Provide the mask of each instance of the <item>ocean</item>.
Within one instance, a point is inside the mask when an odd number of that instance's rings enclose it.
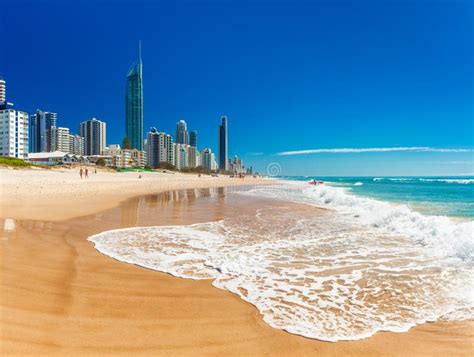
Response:
[[[442,177],[333,177],[287,176],[282,179],[308,182],[313,179],[322,180],[332,186],[345,188],[352,194],[363,197],[367,197],[379,200],[404,204],[411,208],[424,214],[446,216],[468,219],[474,217],[474,176]]]
[[[89,238],[99,251],[116,259],[190,279],[212,279],[214,286],[227,290],[256,306],[266,323],[273,327],[306,337],[329,341],[365,339],[378,331],[404,332],[416,325],[430,321],[474,319],[474,263],[473,178],[379,177],[364,178],[282,177],[272,185],[253,186],[246,189],[228,189],[226,195],[257,198],[275,198],[279,204],[266,206],[218,221],[179,226],[139,227],[102,232]],[[309,185],[308,180],[325,181],[318,185]]]

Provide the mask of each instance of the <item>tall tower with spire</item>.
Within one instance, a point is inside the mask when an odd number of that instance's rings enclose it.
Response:
[[[142,68],[141,45],[141,41],[139,41],[139,60],[129,70],[127,76],[126,85],[125,108],[125,118],[126,136],[130,143],[130,147],[133,149],[143,150],[144,135],[143,130],[144,121],[143,98],[143,79]]]

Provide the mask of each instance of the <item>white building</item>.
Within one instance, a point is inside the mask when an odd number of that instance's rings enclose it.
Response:
[[[213,161],[215,161],[215,157],[210,148],[206,148],[201,151],[201,161],[202,167],[206,168],[205,169],[211,170],[215,169],[213,168],[214,166]]]
[[[26,159],[28,158],[28,138],[29,132],[28,117],[28,113],[21,111],[15,110],[12,105],[7,104],[0,111],[0,156],[5,156]]]
[[[59,151],[52,152],[48,152],[28,153],[28,161],[35,164],[48,165],[63,165],[86,164],[91,164],[89,158],[81,155],[75,155]]]
[[[121,149],[119,144],[114,144],[116,145],[111,145],[104,150],[104,155],[111,157],[111,166],[119,168],[144,167],[147,161],[145,151],[141,151],[136,149]]]
[[[216,157],[214,153],[211,153],[211,170],[214,171],[218,170],[219,167],[217,162]]]
[[[5,80],[1,79],[0,80],[0,103],[2,103],[6,102],[6,84]]]
[[[73,134],[69,134],[69,153],[76,155],[84,155],[84,145],[85,147],[84,139],[82,136]]]
[[[69,128],[59,127],[53,127],[47,132],[50,136],[51,150],[49,151],[58,151],[68,153],[70,152],[70,137]]]
[[[196,152],[196,167],[198,167],[202,166],[202,157],[201,152],[197,151]]]
[[[175,149],[174,152],[175,167],[179,170],[190,167],[189,166],[189,160],[188,162],[189,157],[188,150],[190,146],[189,144],[182,144],[176,143],[174,146]]]

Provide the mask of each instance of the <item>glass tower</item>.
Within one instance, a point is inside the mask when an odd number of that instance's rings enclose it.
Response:
[[[184,120],[180,120],[176,125],[176,143],[183,144],[189,144],[189,137],[186,123]]]
[[[224,171],[229,169],[228,168],[228,136],[227,117],[225,116],[221,116],[221,123],[219,127],[219,169]]]
[[[190,134],[190,143],[189,141],[190,146],[195,147],[197,147],[197,131],[191,131]]]
[[[30,116],[30,131],[29,152],[46,152],[51,151],[51,144],[50,137],[49,133],[52,127],[56,127],[57,123],[57,113],[50,112],[46,112],[38,109],[35,114]]]
[[[143,150],[143,120],[144,116],[143,111],[143,81],[142,70],[141,47],[141,42],[139,48],[139,61],[131,67],[127,75],[126,90],[126,136],[130,143],[130,147],[133,149]]]

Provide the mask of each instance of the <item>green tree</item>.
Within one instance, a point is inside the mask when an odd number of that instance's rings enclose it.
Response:
[[[98,166],[102,166],[102,167],[106,166],[106,160],[104,158],[100,158],[96,161],[96,165]]]
[[[131,149],[130,143],[128,137],[125,137],[123,140],[122,144],[122,148],[125,149]]]

